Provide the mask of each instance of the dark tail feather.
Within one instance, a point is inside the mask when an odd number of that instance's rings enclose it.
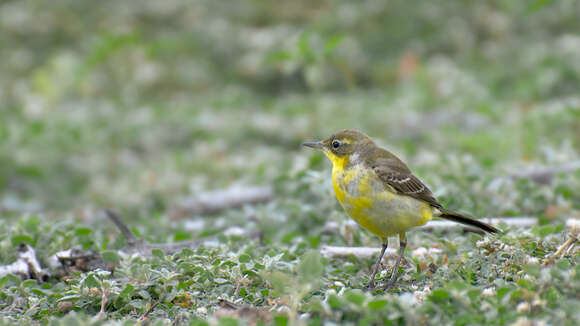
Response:
[[[488,224],[482,222],[478,220],[467,217],[455,212],[440,208],[441,214],[439,217],[456,222],[466,225],[472,226],[487,232],[492,233],[496,233],[500,230]]]

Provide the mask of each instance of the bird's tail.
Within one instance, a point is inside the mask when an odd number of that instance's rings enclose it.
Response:
[[[491,233],[496,233],[500,230],[488,224],[475,219],[470,218],[455,212],[440,208],[439,210],[441,213],[439,217],[456,222],[466,225],[472,226],[481,230]]]

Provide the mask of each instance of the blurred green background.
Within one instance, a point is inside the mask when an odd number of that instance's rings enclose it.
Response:
[[[319,140],[342,128],[360,129],[402,158],[446,206],[476,216],[534,216],[560,226],[545,232],[560,232],[563,219],[580,215],[580,172],[580,2],[575,0],[449,1],[311,1],[220,1],[148,0],[144,1],[0,0],[0,214],[1,262],[13,262],[15,246],[23,240],[50,254],[69,248],[100,249],[120,248],[123,244],[114,228],[96,215],[105,206],[119,210],[134,231],[149,241],[166,242],[219,233],[231,224],[262,232],[272,248],[288,252],[283,258],[293,262],[308,248],[318,249],[322,244],[378,246],[378,239],[356,228],[344,230],[345,217],[331,193],[329,164],[320,154],[300,147],[302,141]],[[276,194],[272,202],[208,216],[174,214],[186,202],[207,191],[254,185],[273,186]],[[365,272],[355,260],[351,269],[334,273],[336,279],[353,275],[354,288],[363,283]],[[554,176],[546,183],[538,183],[523,175],[540,169]],[[419,232],[411,247],[436,244],[436,239]],[[344,228],[328,235],[328,221],[339,223]],[[473,238],[460,238],[459,242],[473,250]],[[231,293],[214,284],[216,293]],[[372,261],[362,259],[362,264],[370,268]],[[217,304],[214,297],[203,305]],[[98,312],[98,301],[91,302]]]
[[[580,136],[580,35],[579,5],[577,1],[295,1],[145,1],[70,1],[2,1],[0,9],[0,99],[0,207],[3,211],[68,210],[101,205],[127,206],[170,205],[173,197],[237,183],[268,183],[303,167],[302,159],[314,155],[299,148],[302,141],[322,138],[341,128],[359,128],[408,160],[422,177],[434,183],[448,174],[463,178],[469,173],[481,176],[506,174],[534,165],[554,166],[577,159]],[[494,204],[487,208],[493,214],[506,213]]]

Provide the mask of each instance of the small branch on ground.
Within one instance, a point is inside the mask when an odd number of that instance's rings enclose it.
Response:
[[[98,319],[104,318],[106,315],[106,310],[105,310],[108,299],[106,290],[103,287],[101,290],[101,307],[98,315],[97,316]]]
[[[467,231],[481,233],[479,229],[461,224],[451,221],[432,220],[423,225],[416,228],[417,230],[434,231],[443,232],[460,229]],[[480,221],[494,225],[503,224],[511,226],[526,228],[532,227],[538,223],[538,219],[535,217],[498,217],[496,218],[480,219]],[[333,232],[341,228],[342,224],[334,221],[328,221],[325,225],[323,232]],[[348,219],[343,222],[343,225],[350,227],[359,227],[354,220]]]
[[[129,228],[124,224],[119,216],[114,212],[110,209],[108,208],[104,211],[106,215],[114,224],[115,224],[121,233],[124,237],[127,243],[127,245],[132,246],[136,246],[139,241],[139,240]]]
[[[149,306],[149,308],[138,318],[138,322],[141,323],[143,323],[147,321],[148,315],[161,303],[159,302],[151,303],[150,301]]]
[[[36,256],[35,250],[30,246],[26,244],[20,244],[17,250],[18,254],[18,260],[10,265],[0,266],[0,277],[10,274],[21,276],[24,279],[33,279],[42,280],[48,275],[42,268]]]
[[[47,259],[47,268],[43,270],[37,258],[35,250],[27,244],[21,244],[18,249],[18,260],[10,265],[0,266],[0,277],[9,274],[19,275],[24,279],[33,279],[44,280],[48,278],[61,278],[70,274],[73,270],[83,272],[99,269],[112,271],[115,266],[103,260],[100,251],[88,251],[75,249],[58,252]],[[110,209],[106,209],[104,213],[115,225],[126,240],[126,247],[116,251],[120,255],[138,255],[144,257],[152,257],[152,249],[160,249],[167,255],[175,254],[185,248],[196,249],[203,245],[211,245],[217,242],[217,236],[210,236],[190,241],[164,244],[150,244],[134,235],[123,221],[120,216]],[[246,234],[245,230],[238,227],[232,227],[224,230],[221,234],[244,236],[250,239],[259,239],[260,233]]]
[[[537,183],[546,185],[550,184],[555,176],[560,173],[570,173],[580,169],[580,161],[575,161],[556,167],[545,168],[539,169],[534,169],[527,171],[518,172],[511,174],[511,177],[517,179],[524,178],[528,178],[532,180]]]
[[[367,258],[375,256],[379,254],[382,248],[378,247],[350,247],[328,246],[323,246],[320,251],[321,255],[327,258],[338,257],[345,257],[353,255],[359,258]],[[384,255],[383,259],[388,258],[396,258],[398,254],[394,248],[387,248]]]
[[[580,242],[580,220],[576,219],[568,219],[566,224],[570,231],[569,237],[563,242],[553,254],[547,257],[542,264],[542,266],[546,266],[552,264],[557,258],[561,258],[565,255],[570,254],[576,243]]]
[[[116,213],[109,209],[108,208],[105,212],[108,218],[112,220],[119,229],[125,238],[128,236],[132,239],[130,244],[127,240],[127,246],[119,251],[126,254],[138,254],[145,257],[151,257],[153,249],[161,249],[166,255],[170,255],[179,252],[184,248],[195,249],[199,248],[201,245],[210,243],[216,241],[217,237],[215,236],[210,236],[190,241],[186,241],[166,244],[150,244],[143,240],[138,238],[133,234]],[[224,230],[223,234],[243,235],[237,227],[233,227],[228,229]],[[249,239],[258,239],[259,233],[246,235]]]
[[[262,187],[237,187],[216,191],[203,193],[196,197],[187,199],[177,206],[170,215],[176,217],[182,217],[194,215],[200,215],[213,214],[228,209],[240,207],[247,204],[253,204],[270,201],[274,198],[274,191],[272,187],[268,186]]]

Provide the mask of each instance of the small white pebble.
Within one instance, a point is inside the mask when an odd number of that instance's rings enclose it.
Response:
[[[495,296],[495,289],[491,287],[487,288],[485,288],[482,293],[482,296],[487,297],[491,297]]]
[[[517,305],[516,310],[520,313],[526,313],[530,311],[530,304],[527,302],[522,302]]]
[[[486,246],[490,243],[489,239],[483,239],[485,240],[480,240],[476,241],[476,247],[481,248]]]
[[[580,235],[580,220],[578,219],[569,219],[566,221],[566,225],[570,230],[570,232],[573,237],[578,237],[576,236]]]
[[[539,261],[537,257],[527,256],[526,259],[526,264],[539,264]]]
[[[532,303],[532,307],[541,307],[545,306],[546,302],[545,300],[537,299],[536,297]]]
[[[200,314],[205,315],[209,312],[208,311],[206,307],[198,307],[196,310],[197,313]]]
[[[335,286],[339,287],[343,287],[346,285],[340,281],[335,281],[334,284]]]
[[[416,258],[420,257],[424,257],[427,253],[427,249],[423,247],[420,247],[412,251],[412,257]]]
[[[414,298],[417,303],[424,301],[431,292],[431,288],[429,287],[427,287],[422,290],[414,291],[413,294]]]
[[[224,235],[229,236],[240,236],[245,234],[246,232],[243,228],[235,226],[229,228],[224,231]]]
[[[531,321],[526,317],[519,317],[515,322],[510,325],[511,326],[531,326],[533,325]]]

